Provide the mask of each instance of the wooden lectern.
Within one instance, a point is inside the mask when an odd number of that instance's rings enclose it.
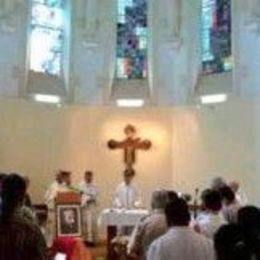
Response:
[[[81,201],[81,197],[80,193],[75,192],[71,191],[73,192],[64,192],[58,193],[55,201],[56,223],[57,237],[81,237],[82,233],[82,222]]]
[[[57,197],[56,198],[56,206],[62,204],[60,205],[73,204],[81,204],[81,197],[79,193],[75,192],[71,191],[73,192],[62,192],[58,193]]]

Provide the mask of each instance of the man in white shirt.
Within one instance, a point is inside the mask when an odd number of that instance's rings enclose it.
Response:
[[[128,169],[124,171],[124,180],[116,189],[114,202],[114,206],[118,208],[132,209],[137,208],[141,206],[141,201],[138,189],[132,184],[135,174],[134,170],[133,170]]]
[[[153,242],[148,251],[147,260],[214,260],[215,258],[214,250],[212,241],[208,239],[204,236],[197,233],[189,227],[190,215],[187,203],[182,199],[175,199],[167,205],[165,210],[167,222],[169,227],[169,231],[164,235],[159,238]]]
[[[71,173],[69,172],[60,170],[56,173],[54,182],[51,184],[46,192],[45,197],[45,202],[48,208],[48,215],[46,231],[46,238],[48,247],[51,247],[56,234],[56,230],[55,209],[55,200],[59,192],[67,192],[70,190],[69,185],[70,187],[71,177]]]
[[[202,234],[211,239],[213,239],[216,232],[222,225],[226,224],[226,222],[223,215],[221,211],[222,205],[221,197],[219,192],[212,190],[207,190],[207,191],[203,193],[202,199],[203,207],[205,210],[202,214],[198,216],[197,220],[195,220],[195,227],[194,225],[195,230]]]
[[[83,237],[88,246],[92,246],[94,245],[97,239],[97,200],[99,192],[99,191],[98,187],[94,184],[93,183],[93,172],[89,171],[86,171],[84,176],[84,180],[79,186],[80,191],[82,195],[81,197],[82,205],[83,227]]]

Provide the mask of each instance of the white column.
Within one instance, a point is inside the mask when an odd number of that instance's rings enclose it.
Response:
[[[260,49],[256,46],[260,46],[260,0],[250,0],[246,1],[238,0],[234,1],[233,8],[233,24],[232,28],[233,34],[233,49],[235,65],[234,68],[234,92],[240,96],[244,98],[253,98],[260,96],[260,80],[259,76],[260,58]]]
[[[160,2],[160,13],[162,21],[161,24],[164,34],[163,36],[165,37],[167,41],[172,41],[180,38],[181,36],[182,16],[182,6],[183,8],[182,0],[162,0],[162,2]]]
[[[77,3],[77,8],[78,18],[81,29],[82,34],[84,37],[86,41],[92,41],[97,38],[97,37],[99,30],[99,25],[100,5],[99,0],[78,0]]]

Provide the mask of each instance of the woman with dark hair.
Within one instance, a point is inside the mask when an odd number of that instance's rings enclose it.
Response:
[[[43,260],[47,259],[47,253],[45,241],[38,227],[21,216],[20,211],[21,207],[23,206],[26,189],[26,184],[23,178],[16,174],[11,174],[4,178],[2,183],[1,196],[2,200],[0,222],[0,259],[25,260]]]
[[[215,235],[214,240],[216,255],[217,260],[250,260],[254,259],[253,254],[249,247],[247,243],[241,227],[239,225],[235,224],[228,224],[230,225],[225,225],[220,228]]]

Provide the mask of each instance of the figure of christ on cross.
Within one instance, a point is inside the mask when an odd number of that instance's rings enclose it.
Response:
[[[136,150],[148,150],[150,149],[152,145],[151,141],[147,140],[141,140],[140,138],[136,137],[136,131],[135,127],[131,125],[127,125],[124,131],[126,135],[126,139],[122,141],[118,141],[112,140],[108,141],[108,147],[111,149],[123,149],[124,151],[124,161],[126,165],[126,169],[127,169],[131,170],[136,161]]]

